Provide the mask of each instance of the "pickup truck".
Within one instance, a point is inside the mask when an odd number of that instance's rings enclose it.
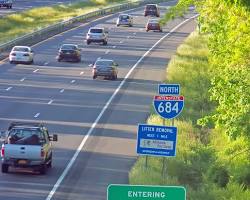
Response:
[[[35,170],[40,172],[40,174],[45,174],[48,168],[52,167],[52,146],[51,141],[57,141],[57,134],[50,136],[47,129],[43,124],[39,123],[32,123],[12,122],[9,126],[8,130],[4,132],[1,132],[1,137],[4,138],[1,149],[1,169],[2,173],[8,173],[9,166],[15,167],[28,168],[32,168]]]
[[[5,7],[11,9],[12,7],[13,1],[11,0],[0,0],[0,7]]]

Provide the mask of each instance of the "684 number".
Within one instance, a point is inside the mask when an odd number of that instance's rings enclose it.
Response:
[[[158,106],[157,110],[158,110],[159,113],[165,113],[163,112],[169,113],[174,112],[178,113],[179,112],[178,103],[178,102],[173,103],[169,102],[161,102]]]

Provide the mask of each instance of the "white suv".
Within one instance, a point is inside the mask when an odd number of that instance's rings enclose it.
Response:
[[[106,28],[105,28],[94,27],[90,28],[86,36],[86,41],[88,46],[91,42],[99,43],[102,43],[103,45],[107,45],[108,39],[108,32]]]

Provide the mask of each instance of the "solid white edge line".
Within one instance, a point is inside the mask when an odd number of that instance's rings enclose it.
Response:
[[[5,89],[7,90],[5,91],[8,91],[12,89],[14,87],[9,87]]]
[[[48,103],[49,105],[53,103],[53,100],[50,100]]]
[[[87,133],[83,139],[81,143],[78,147],[73,156],[69,162],[61,175],[58,179],[57,181],[48,195],[46,199],[47,200],[51,200],[51,199],[68,173],[70,169],[73,165],[83,147],[94,129],[102,116],[112,101],[126,81],[131,74],[141,61],[156,47],[159,43],[184,24],[192,19],[196,18],[199,15],[196,15],[192,17],[185,20],[173,28],[170,32],[165,35],[152,46],[136,63],[130,70],[125,77],[118,87],[114,92],[105,105]]]
[[[36,113],[34,116],[34,118],[37,118],[40,114],[41,113]]]

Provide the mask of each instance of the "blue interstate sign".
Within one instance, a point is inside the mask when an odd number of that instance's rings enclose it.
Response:
[[[184,105],[184,97],[182,96],[155,96],[153,101],[154,107],[157,113],[163,118],[167,119],[171,119],[176,117],[180,114],[183,109]]]
[[[178,84],[159,84],[158,89],[158,93],[162,95],[179,95],[180,93],[180,85]]]
[[[177,127],[158,126],[154,125],[143,124],[139,124],[138,127],[137,148],[137,153],[140,154],[147,155],[162,156],[171,157],[176,155],[176,149],[177,131]]]

